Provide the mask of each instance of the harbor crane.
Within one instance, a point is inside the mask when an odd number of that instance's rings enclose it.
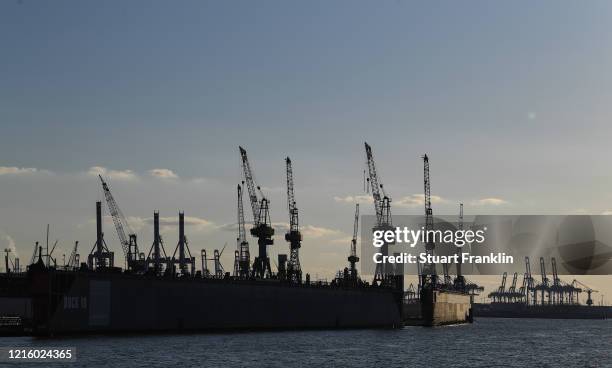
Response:
[[[75,240],[75,244],[73,249],[69,257],[67,268],[70,268],[75,269],[79,267],[80,261],[80,256],[78,252],[78,246],[79,242]]]
[[[594,303],[592,298],[592,294],[595,293],[600,292],[597,290],[595,290],[591,288],[583,283],[577,280],[574,280],[572,284],[578,284],[582,286],[587,293],[587,298],[586,303],[588,306],[592,306]]]
[[[5,255],[5,268],[6,274],[8,274],[12,272],[16,273],[20,273],[21,271],[20,267],[19,258],[17,257],[10,257],[13,253],[11,248],[6,248],[4,249]]]
[[[526,297],[528,294],[527,285],[528,287],[528,277],[527,273],[524,273],[523,275],[522,284],[519,289],[518,293],[520,294],[520,298],[526,298]]]
[[[220,252],[218,249],[214,249],[213,255],[214,265],[215,277],[219,278],[223,278],[225,272],[220,260],[220,258],[223,252],[227,245],[227,243],[226,242]]]
[[[443,266],[444,282],[444,286],[448,288],[449,288],[453,285],[452,280],[452,278],[449,273],[449,267],[448,263],[443,263],[442,266]]]
[[[235,277],[239,277],[240,273],[240,269],[239,265],[240,263],[240,259],[239,254],[240,254],[239,250],[235,250],[234,255],[234,263],[233,274],[231,274]]]
[[[551,288],[552,294],[552,299],[553,304],[556,303],[564,303],[565,289],[566,289],[562,284],[562,282],[558,276],[557,266],[555,257],[551,257],[552,276],[553,276]]]
[[[253,226],[250,231],[252,235],[258,239],[258,255],[254,261],[252,273],[255,277],[264,278],[272,276],[269,256],[268,258],[267,247],[273,244],[274,229],[271,225],[269,213],[269,201],[263,194],[260,187],[256,185],[254,177],[248,159],[246,149],[239,147],[243,172],[249,195],[249,198],[253,214]],[[261,198],[258,198],[258,193]]]
[[[512,281],[508,291],[510,293],[514,293],[516,292],[516,288],[518,276],[518,273],[516,272],[514,272]]]
[[[497,291],[490,293],[488,296],[493,299],[493,302],[503,302],[504,297],[507,278],[507,272],[504,272],[502,278],[501,284],[498,288]]]
[[[462,265],[461,248],[456,248],[459,253],[458,261],[456,265],[457,276],[454,281],[454,285],[455,289],[460,290],[464,290],[466,286],[466,282],[465,278],[462,273]],[[458,226],[457,227],[459,231],[463,231],[464,225],[464,220],[463,203],[460,203],[459,208]]]
[[[88,267],[91,269],[101,269],[110,267],[110,268],[114,267],[114,252],[109,251],[109,250],[104,239],[104,234],[102,230],[102,203],[99,201],[96,202],[96,241],[88,257]]]
[[[178,264],[180,273],[183,276],[193,276],[195,273],[195,258],[191,254],[188,241],[184,229],[184,212],[179,212],[179,239],[171,260],[172,264]],[[175,258],[178,252],[178,260]]]
[[[393,230],[392,226],[391,205],[391,198],[385,193],[383,185],[379,180],[371,146],[365,141],[366,161],[369,175],[367,181],[371,190],[375,208],[376,216],[376,225],[373,231],[382,231]],[[384,263],[377,263],[376,265],[373,283],[377,285],[381,285],[385,278],[387,271]],[[388,246],[391,244],[385,242],[380,249],[382,256],[388,256]]]
[[[422,156],[424,165],[424,196],[425,218],[425,232],[428,233],[434,230],[433,213],[431,205],[430,171],[428,154],[426,154]],[[424,288],[431,287],[436,287],[437,283],[437,277],[435,263],[428,262],[423,265],[423,273],[421,277],[423,279],[422,284]],[[435,246],[434,240],[428,237],[425,247],[426,253],[429,259],[433,254]]]
[[[545,304],[545,293],[547,293],[548,297],[548,303],[550,303],[551,302],[550,297],[550,285],[549,280],[546,273],[545,262],[543,257],[540,257],[541,280],[541,282],[537,287],[536,285],[536,290],[540,290],[541,292],[541,304]]]
[[[246,238],[245,221],[243,205],[243,197],[241,184],[237,185],[237,213],[238,233],[237,242],[239,255],[238,256],[238,276],[242,278],[248,278],[250,270],[250,257],[249,244]]]
[[[534,288],[535,285],[534,280],[532,276],[530,264],[530,260],[528,256],[526,256],[525,259],[525,263],[526,271],[524,276],[526,279],[526,287],[525,292],[526,304],[530,305],[529,304],[529,297],[531,292],[533,291],[533,304],[537,304],[537,294]]]
[[[289,230],[285,235],[285,240],[290,243],[290,255],[287,267],[287,278],[290,282],[297,283],[302,283],[302,274],[299,257],[299,250],[301,247],[302,235],[299,229],[299,223],[298,210],[295,199],[294,188],[292,164],[291,159],[287,156],[286,161],[287,196],[287,203],[289,212],[290,222]]]
[[[164,264],[168,265],[168,257],[166,253],[162,236],[160,235],[159,216],[159,211],[154,211],[154,215],[153,219],[154,225],[154,230],[153,243],[148,253],[146,263],[146,267],[148,270],[152,270],[155,275],[158,275],[162,273]]]
[[[208,262],[209,258],[207,258],[207,254],[205,249],[201,249],[201,255],[202,273],[202,277],[206,277],[205,278],[210,276],[210,272],[208,268]]]
[[[125,256],[127,268],[131,270],[142,270],[144,267],[144,254],[140,257],[137,241],[137,236],[131,228],[113,196],[107,184],[101,175],[98,175],[100,179],[109,211],[111,216]]]
[[[354,222],[353,237],[351,241],[350,250],[350,254],[348,258],[350,265],[350,277],[352,281],[357,281],[357,274],[356,263],[359,262],[359,258],[357,255],[357,241],[359,218],[359,205],[357,202],[355,210]]]

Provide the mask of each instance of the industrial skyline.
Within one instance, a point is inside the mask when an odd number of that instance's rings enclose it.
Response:
[[[29,259],[35,241],[44,241],[47,222],[66,257],[76,239],[85,250],[95,243],[94,201],[104,199],[97,174],[105,176],[144,248],[151,245],[153,210],[160,210],[161,232],[176,242],[179,209],[185,212],[186,232],[195,249],[235,248],[235,189],[242,176],[236,146],[248,148],[258,181],[271,201],[270,217],[279,235],[287,231],[285,156],[292,159],[303,240],[299,261],[314,276],[330,278],[349,253],[355,203],[360,202],[362,214],[374,214],[371,197],[363,191],[364,140],[376,149],[377,166],[393,199],[394,214],[421,214],[423,206],[421,154],[428,153],[432,161],[432,205],[436,214],[455,214],[461,201],[467,214],[603,214],[612,212],[612,176],[608,174],[612,82],[609,25],[612,4],[603,1],[584,4],[561,2],[490,4],[485,1],[440,5],[405,2],[317,2],[308,4],[272,2],[162,2],[26,1],[0,3],[0,39],[8,51],[0,61],[0,127],[0,248],[14,247],[22,259]],[[111,220],[107,216],[104,228],[110,248],[120,251]],[[288,253],[288,244],[278,235],[270,253]],[[233,253],[227,252],[222,262],[230,269]]]

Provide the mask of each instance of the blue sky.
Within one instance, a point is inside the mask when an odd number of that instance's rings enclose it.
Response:
[[[311,251],[304,247],[305,264],[330,277],[338,263],[345,262],[348,243],[342,243],[351,231],[353,197],[362,195],[363,140],[372,144],[383,182],[397,205],[395,213],[420,213],[421,207],[413,195],[422,193],[421,154],[431,155],[433,193],[441,197],[433,211],[454,213],[460,200],[474,213],[601,213],[612,209],[612,178],[609,173],[612,78],[612,2],[522,1],[505,2],[475,1],[175,1],[7,1],[0,2],[0,168],[0,230],[28,254],[33,240],[39,240],[48,221],[67,249],[74,238],[92,239],[93,200],[101,196],[99,186],[88,172],[116,170],[108,179],[125,213],[139,221],[151,216],[153,208],[173,217],[178,209],[216,226],[192,225],[194,249],[220,247],[226,241],[233,245],[234,234],[219,229],[235,220],[234,188],[240,176],[238,144],[247,147],[260,184],[270,190],[273,222],[286,222],[283,157],[290,155],[294,163],[297,199],[305,225],[311,226]],[[170,169],[177,178],[151,176],[151,169]],[[281,236],[272,251],[287,250]],[[143,220],[142,239],[148,239],[149,227]],[[372,212],[370,201],[362,209]]]

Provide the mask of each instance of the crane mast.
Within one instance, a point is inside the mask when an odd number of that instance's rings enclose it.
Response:
[[[249,275],[250,261],[249,245],[246,239],[245,221],[243,205],[243,198],[242,189],[241,185],[237,185],[237,193],[238,201],[237,199],[238,232],[238,236],[237,240],[238,246],[238,260],[239,276],[242,278],[248,278]]]
[[[454,282],[455,289],[461,290],[465,289],[465,278],[462,273],[462,265],[461,248],[457,248],[459,253],[458,261],[456,265],[457,275]],[[458,227],[457,225],[459,231],[463,231],[464,224],[463,203],[460,203],[459,210]]]
[[[384,191],[383,184],[379,183],[379,180],[371,146],[365,141],[366,161],[368,168],[368,180],[372,194],[376,213],[377,224],[373,231],[381,230],[383,231],[392,230],[391,205],[390,207],[391,199]],[[386,264],[382,263],[377,263],[376,266],[373,283],[378,285],[378,284],[382,283],[386,275]],[[388,256],[388,246],[391,244],[385,242],[380,249],[382,256]]]
[[[249,163],[246,150],[241,147],[239,147],[243,172],[249,194],[249,198],[253,214],[253,226],[250,231],[252,235],[258,239],[258,255],[254,261],[252,272],[255,277],[263,278],[272,276],[269,258],[267,252],[267,247],[273,244],[274,229],[272,228],[269,216],[269,203],[261,191],[260,187],[256,186],[252,171]],[[261,195],[261,200],[258,199],[257,192]]]
[[[348,258],[350,265],[350,274],[351,280],[356,281],[357,279],[357,274],[356,263],[359,262],[359,258],[357,255],[357,241],[359,218],[359,204],[356,204],[354,222],[353,237],[351,241],[350,254]]]
[[[541,283],[539,287],[541,291],[541,303],[544,304],[545,302],[545,292],[548,292],[548,301],[550,304],[550,297],[549,280],[547,276],[545,266],[545,262],[543,257],[540,257],[540,261],[541,279],[542,279]]]
[[[426,154],[422,156],[424,164],[424,196],[425,218],[425,228],[426,234],[434,230],[433,213],[431,205],[431,198],[429,158]],[[425,263],[423,267],[422,283],[424,287],[430,286],[431,287],[435,287],[437,283],[436,267],[434,263]],[[427,235],[427,241],[425,246],[426,252],[428,256],[433,255],[433,253],[435,246],[434,240]]]
[[[288,211],[289,209],[290,225],[289,230],[285,235],[285,240],[290,243],[290,254],[289,263],[287,269],[287,276],[288,280],[294,283],[301,283],[302,279],[302,274],[299,257],[299,250],[301,246],[302,235],[299,230],[299,225],[298,210],[295,199],[294,190],[292,163],[288,156],[286,160],[287,197]]]
[[[516,291],[516,287],[518,278],[518,273],[516,272],[514,272],[513,277],[510,288],[508,289],[509,293],[513,293]]]
[[[530,261],[528,256],[526,256],[525,259],[525,265],[526,269],[525,273],[526,281],[526,288],[525,292],[526,304],[530,305],[529,304],[529,297],[531,292],[533,291],[533,303],[536,304],[537,300],[537,295],[535,291],[534,290],[534,280],[531,273]]]
[[[138,260],[139,252],[137,242],[137,237],[134,231],[130,228],[128,223],[116,202],[107,184],[100,174],[99,176],[101,181],[104,194],[107,204],[110,213],[125,256],[126,262],[128,269],[133,268]],[[127,230],[128,234],[126,237],[126,231]]]
[[[75,241],[75,244],[73,249],[69,257],[68,263],[67,267],[75,269],[79,267],[80,260],[80,256],[78,253],[78,241]]]

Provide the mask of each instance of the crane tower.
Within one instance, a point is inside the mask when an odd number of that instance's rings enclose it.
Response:
[[[299,250],[301,246],[302,235],[299,230],[299,223],[298,210],[295,199],[293,177],[292,162],[288,156],[286,160],[287,196],[290,224],[289,230],[285,235],[285,240],[290,243],[290,253],[289,262],[287,266],[287,279],[294,283],[301,283],[302,279],[302,274],[299,257]]]
[[[239,147],[244,178],[246,183],[253,215],[253,226],[250,231],[252,235],[258,239],[258,256],[255,258],[252,272],[255,277],[264,278],[272,275],[267,249],[268,246],[273,244],[274,229],[272,228],[269,213],[269,201],[263,194],[260,187],[256,185],[254,177],[248,159],[246,149]],[[258,198],[258,192],[261,199]]]

